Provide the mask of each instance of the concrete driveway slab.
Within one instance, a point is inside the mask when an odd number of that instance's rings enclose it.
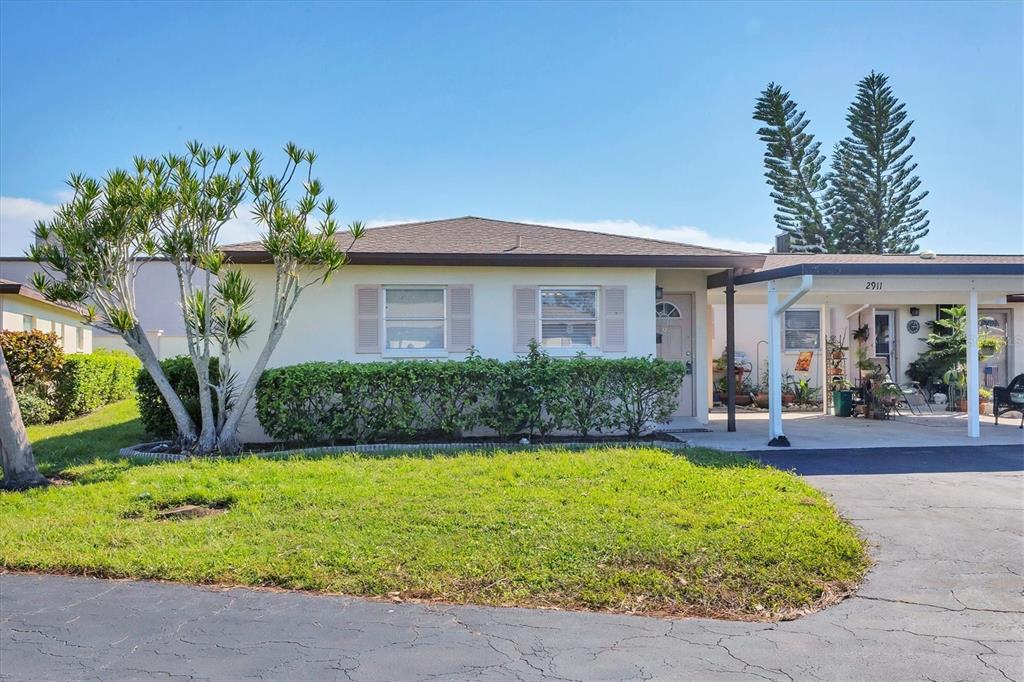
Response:
[[[0,676],[9,680],[61,679],[528,680],[1024,680],[1024,452],[1014,446],[977,448],[858,451],[755,453],[774,466],[795,469],[832,496],[840,510],[860,526],[874,544],[876,564],[857,596],[798,621],[773,624],[705,620],[668,620],[590,613],[386,603],[349,598],[235,589],[206,589],[184,585],[15,574],[0,574]]]

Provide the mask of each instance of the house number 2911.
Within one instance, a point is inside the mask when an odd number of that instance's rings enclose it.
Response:
[[[866,290],[870,290],[879,291],[883,289],[883,282],[879,281],[866,281],[865,288]]]

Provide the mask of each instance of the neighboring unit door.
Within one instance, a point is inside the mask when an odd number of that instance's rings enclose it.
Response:
[[[694,416],[694,403],[692,365],[693,354],[692,337],[692,296],[688,294],[664,294],[663,298],[655,303],[657,342],[657,358],[685,362],[691,370],[684,380],[679,393],[677,409],[673,416]]]
[[[884,362],[884,368],[894,381],[899,381],[893,373],[895,368],[896,355],[895,340],[895,311],[875,310],[874,315],[874,359]]]

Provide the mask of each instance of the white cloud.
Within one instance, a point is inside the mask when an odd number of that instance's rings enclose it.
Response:
[[[253,218],[251,211],[251,204],[242,204],[237,208],[236,217],[225,223],[221,228],[219,236],[220,244],[227,245],[245,242],[258,241],[260,237],[260,228]]]
[[[26,250],[34,241],[33,232],[36,221],[50,219],[57,206],[31,199],[15,197],[0,197],[0,255],[7,256],[22,256]]]
[[[676,242],[722,249],[753,252],[767,252],[771,245],[766,242],[758,242],[713,235],[699,228],[683,225],[662,227],[639,223],[633,220],[610,219],[593,221],[551,220],[523,220],[526,222],[559,227]]]

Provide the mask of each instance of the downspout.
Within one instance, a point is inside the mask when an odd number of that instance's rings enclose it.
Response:
[[[734,269],[730,268],[727,272],[726,297],[726,350],[727,394],[727,432],[736,432],[736,402],[735,351],[735,298]]]
[[[800,286],[780,305],[775,280],[769,280],[768,287],[769,326],[769,398],[770,438],[768,445],[774,447],[790,447],[790,442],[783,432],[782,417],[782,387],[781,376],[782,314],[813,288],[813,275],[802,275]]]

